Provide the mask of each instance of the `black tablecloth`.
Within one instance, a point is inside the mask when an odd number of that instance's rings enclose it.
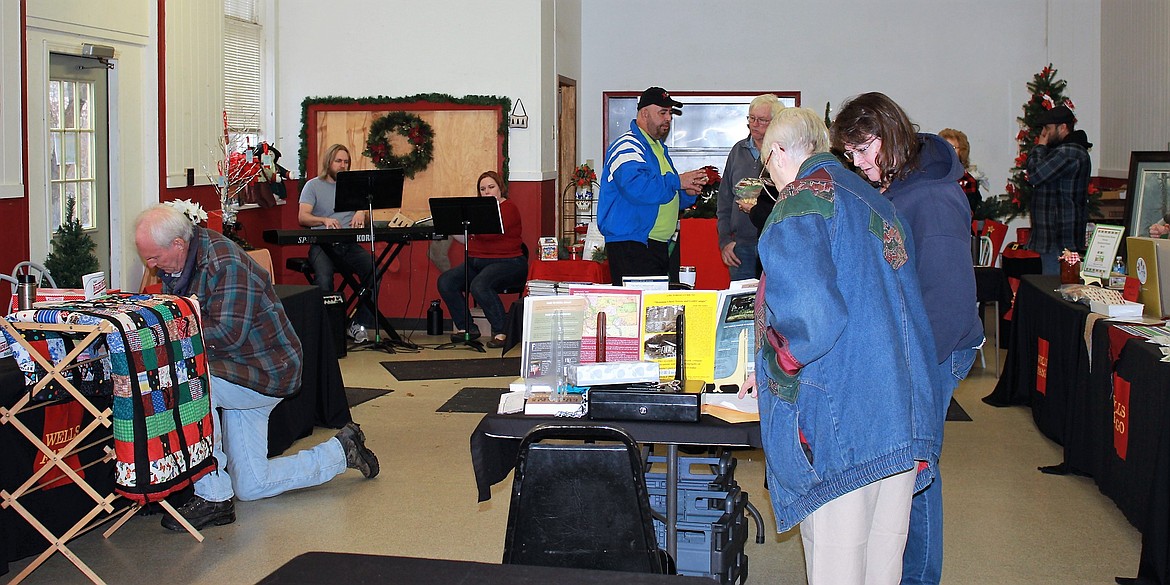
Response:
[[[569,568],[494,564],[460,561],[328,552],[310,552],[299,555],[260,581],[258,585],[311,585],[336,583],[380,585],[386,583],[409,583],[415,585],[447,585],[454,584],[507,585],[563,584],[568,585],[616,584],[641,585],[710,585],[713,581],[704,577],[642,574],[616,571],[600,571]]]
[[[282,401],[272,412],[269,425],[269,457],[280,455],[296,440],[312,433],[314,425],[339,429],[351,420],[339,365],[331,343],[331,325],[325,313],[320,288],[304,285],[276,285],[276,289],[291,323],[301,342],[303,350],[302,385],[299,393]]]
[[[94,507],[95,503],[77,484],[70,483],[22,496],[18,501],[55,534],[61,534]],[[40,451],[9,423],[0,426],[0,488],[11,493],[32,475],[34,460],[44,457]],[[0,508],[0,574],[8,573],[8,562],[43,552],[49,544],[40,533],[25,521],[13,508]],[[10,407],[24,394],[23,375],[12,358],[0,359],[0,403]],[[113,491],[113,461],[93,465],[83,471],[85,480],[102,495]],[[99,460],[103,454],[102,445],[112,445],[111,430],[100,427],[90,439],[104,436],[107,440],[79,453],[79,461],[82,466]],[[53,412],[47,408],[37,408],[18,415],[18,419],[28,426],[33,433],[42,437],[46,412]],[[108,406],[110,399],[96,397],[90,400],[100,409]],[[83,427],[94,419],[87,411],[82,416]]]
[[[597,421],[535,416],[487,414],[479,423],[470,438],[472,462],[480,502],[491,498],[491,486],[507,478],[514,467],[521,439],[535,426],[542,423],[571,421],[576,424],[616,426],[624,430],[640,443],[650,443],[707,446],[731,446],[762,447],[759,422],[731,424],[704,414],[698,423],[622,421]]]
[[[1017,294],[1011,345],[999,385],[984,401],[998,406],[1031,404],[1036,425],[1046,435],[1063,445],[1064,461],[1053,469],[1092,475],[1102,493],[1110,497],[1143,537],[1138,583],[1170,584],[1170,363],[1163,363],[1158,347],[1122,334],[1112,322],[1098,320],[1093,324],[1091,353],[1084,339],[1084,326],[1091,313],[1082,305],[1063,301],[1054,290],[1060,285],[1058,276],[1024,276]],[[1038,376],[1040,339],[1048,342],[1046,376]],[[1128,400],[1123,385],[1128,383]]]
[[[1060,285],[1058,276],[1024,275],[1017,292],[1012,324],[1009,335],[1009,350],[1000,379],[992,393],[982,400],[994,406],[1031,405],[1037,426],[1048,437],[1059,443],[1064,444],[1070,397],[1078,395],[1088,381],[1089,357],[1084,335],[1086,319],[1090,312],[1086,306],[1062,300],[1057,290]]]

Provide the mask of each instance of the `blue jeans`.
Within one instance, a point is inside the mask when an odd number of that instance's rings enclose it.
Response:
[[[264,395],[218,377],[211,376],[211,406],[213,414],[222,408],[213,424],[213,453],[219,468],[196,481],[195,494],[211,502],[227,501],[235,496],[244,501],[271,497],[289,490],[319,485],[346,471],[347,463],[343,447],[335,437],[314,447],[292,455],[268,459],[268,437],[269,415],[282,398]]]
[[[447,307],[455,329],[473,330],[467,306],[465,276],[470,279],[470,292],[476,303],[483,309],[484,315],[491,327],[492,336],[505,333],[505,310],[497,294],[506,288],[523,286],[526,281],[528,266],[527,257],[521,256],[512,258],[468,258],[467,265],[461,264],[439,275],[437,288]]]
[[[358,295],[364,291],[371,291],[375,273],[375,268],[368,249],[364,249],[355,243],[338,243],[334,244],[311,245],[309,249],[309,259],[314,271],[314,285],[327,293],[334,293],[334,272],[341,272],[354,275],[361,285],[361,290],[354,292]],[[365,302],[359,302],[352,320],[363,326],[372,329],[376,325],[373,312]],[[364,293],[372,296],[372,291]]]
[[[936,467],[934,480],[927,488],[915,495],[912,500],[908,537],[903,557],[902,585],[919,584],[938,584],[941,580],[943,560],[943,502],[940,470]],[[977,355],[977,348],[955,350],[940,366],[940,387],[943,409],[939,415],[944,420],[954,391],[960,381],[967,376]]]
[[[756,245],[739,242],[732,250],[739,259],[741,263],[738,267],[729,267],[731,281],[757,278],[756,266],[758,253]]]
[[[1042,274],[1047,275],[1056,275],[1060,274],[1059,257],[1062,252],[1056,251],[1052,252],[1040,252],[1040,257],[1042,270]]]

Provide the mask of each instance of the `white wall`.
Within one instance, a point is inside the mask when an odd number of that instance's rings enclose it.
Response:
[[[1103,3],[1101,24],[1102,48],[1102,109],[1104,134],[1101,141],[1106,150],[1102,154],[1101,173],[1107,176],[1127,178],[1130,152],[1136,150],[1170,150],[1170,33],[1170,3],[1163,0],[1107,0]]]
[[[715,4],[701,0],[676,0],[668,4],[618,0],[590,0],[582,6],[582,72],[579,90],[579,158],[602,160],[602,91],[639,91],[655,84],[671,91],[723,91],[800,90],[802,105],[823,113],[827,101],[836,109],[847,98],[866,91],[882,91],[899,103],[923,131],[936,132],[947,126],[963,130],[970,139],[972,161],[989,176],[992,194],[1002,193],[1017,150],[1017,119],[1028,96],[1025,84],[1050,61],[1068,83],[1066,93],[1074,100],[1092,142],[1099,136],[1099,4],[1097,0],[983,0],[963,3],[928,0],[891,0],[877,3],[839,0],[731,0]]]
[[[550,106],[546,102],[555,98],[555,77],[551,90],[545,86],[552,65],[543,65],[541,51],[552,43],[543,39],[543,29],[551,29],[550,4],[539,0],[508,0],[488,3],[472,0],[388,1],[333,0],[326,6],[312,0],[282,0],[275,5],[276,104],[276,146],[290,158],[288,168],[295,169],[300,145],[301,101],[307,97],[406,96],[421,93],[443,93],[458,97],[466,95],[497,95],[522,100],[529,116],[529,128],[512,130],[509,138],[511,179],[518,180],[540,180],[551,169],[553,158],[545,161],[541,151],[552,145]]]
[[[48,255],[50,234],[47,210],[48,169],[46,144],[48,59],[50,52],[80,55],[83,42],[114,46],[116,67],[109,76],[111,270],[110,281],[112,287],[137,287],[142,271],[135,252],[131,223],[137,212],[158,199],[158,139],[157,49],[156,4],[151,0],[111,0],[100,4],[82,0],[48,0],[28,3],[26,40],[28,92],[28,141],[30,258],[40,262]]]

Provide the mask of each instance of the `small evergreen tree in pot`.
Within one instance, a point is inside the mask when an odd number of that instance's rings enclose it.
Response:
[[[64,288],[82,288],[82,276],[99,270],[99,263],[95,253],[96,245],[90,235],[85,232],[81,223],[75,213],[75,197],[67,198],[66,219],[55,232],[51,243],[53,248],[45,262],[45,266],[58,286]]]

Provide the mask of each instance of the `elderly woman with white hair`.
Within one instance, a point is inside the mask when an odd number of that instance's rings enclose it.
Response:
[[[921,424],[935,413],[931,380],[934,371],[929,323],[922,311],[911,240],[890,202],[830,154],[828,132],[820,116],[807,108],[788,108],[775,115],[763,138],[766,171],[779,189],[779,197],[761,233],[758,247],[763,270],[756,307],[757,347],[755,378],[747,386],[757,383],[763,441],[769,479],[769,492],[779,532],[800,524],[809,584],[899,583],[911,504],[920,462],[935,462],[940,438],[929,433],[936,425]]]

